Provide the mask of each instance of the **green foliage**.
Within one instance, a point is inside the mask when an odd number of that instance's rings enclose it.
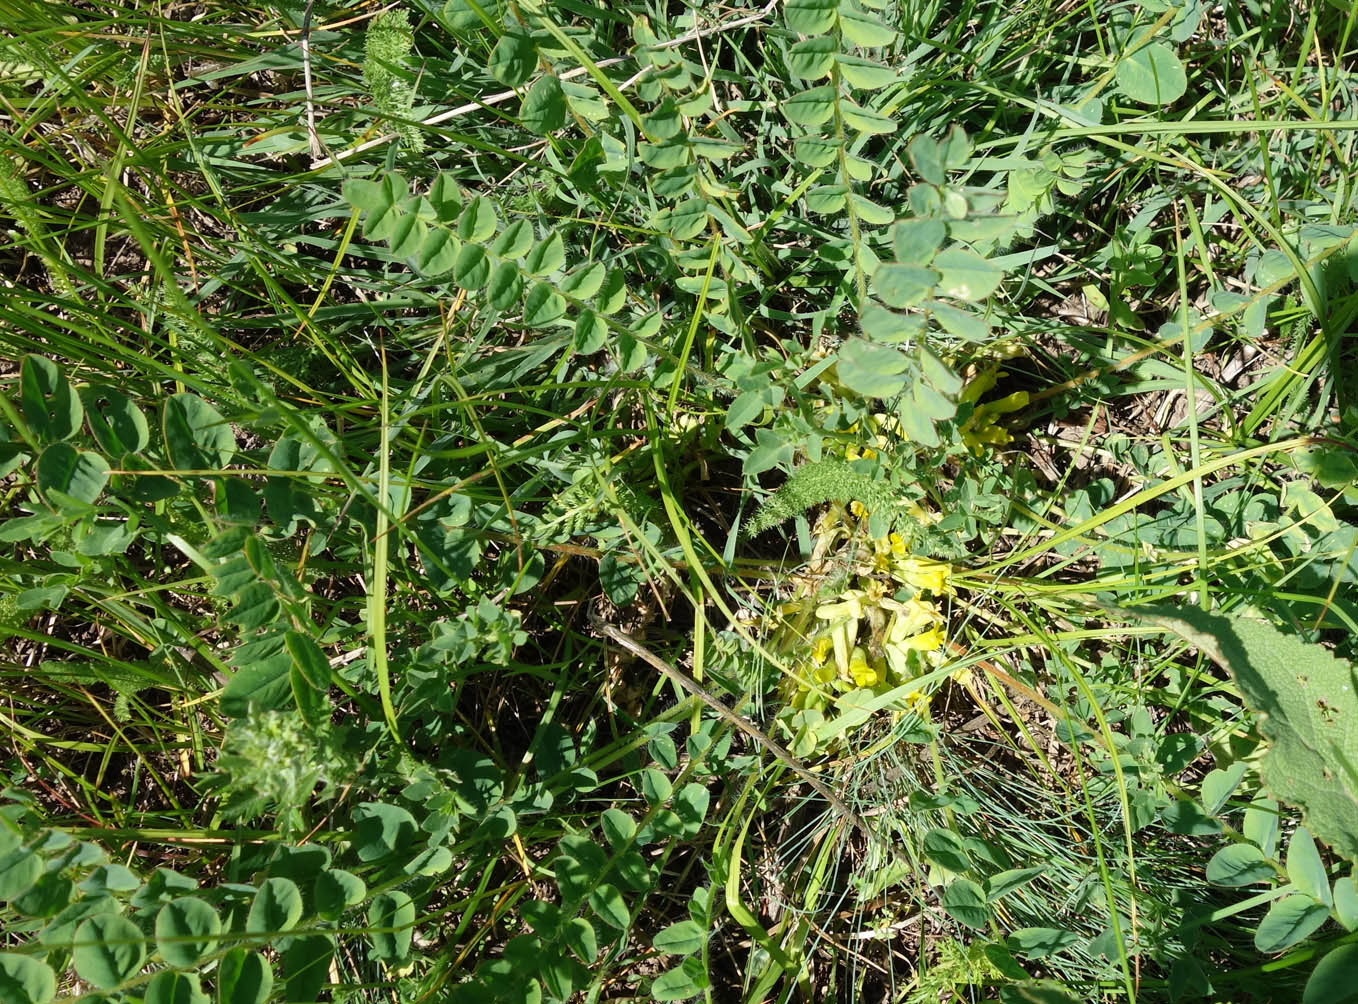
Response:
[[[423,133],[410,121],[417,96],[410,59],[414,44],[414,36],[407,11],[398,7],[381,12],[370,22],[365,35],[363,78],[374,106],[382,117],[393,120],[403,143],[416,152],[424,148]]]
[[[0,88],[11,123],[0,158],[9,293],[0,306],[9,387],[0,395],[0,607],[7,795],[0,805],[0,1000],[44,1002],[76,991],[116,1004],[605,999],[1332,1000],[1353,974],[1351,661],[1358,653],[1352,327],[1358,255],[1341,124],[1355,118],[1348,9],[1322,4],[1300,21],[1263,4],[1205,5],[882,4],[881,0],[791,0],[779,8],[445,2],[376,12],[361,32],[340,11],[210,0],[186,20],[139,0],[93,9],[60,1],[11,10]],[[1121,608],[1250,608],[1284,634],[1171,609],[1182,637],[1110,622],[1095,598]],[[738,534],[742,511],[780,473],[788,477]],[[829,807],[799,781],[810,771],[848,804]],[[662,680],[660,666],[691,678],[703,702]],[[794,518],[785,543],[757,534]]]
[[[774,493],[766,498],[749,524],[747,532],[752,535],[760,533],[817,505],[831,501],[846,504],[851,501],[859,501],[871,512],[881,511],[887,514],[888,525],[894,525],[897,520],[908,518],[908,508],[896,496],[889,483],[872,477],[853,464],[841,460],[823,459],[802,464],[791,473],[785,483]],[[899,510],[899,516],[891,515]]]
[[[229,818],[253,819],[266,814],[277,814],[279,829],[300,834],[303,809],[311,804],[317,784],[335,785],[345,776],[345,759],[324,728],[308,728],[297,714],[261,709],[256,705],[242,718],[233,723],[225,739],[217,767],[221,774],[218,796],[223,800],[222,810]]]
[[[1352,725],[1358,717],[1354,664],[1337,659],[1321,646],[1308,644],[1264,622],[1241,616],[1228,618],[1182,609],[1171,614],[1148,611],[1137,612],[1137,618],[1167,627],[1193,643],[1231,673],[1247,702],[1258,713],[1260,730],[1271,742],[1262,767],[1264,779],[1274,797],[1301,809],[1311,831],[1346,859],[1358,862],[1358,754]]]
[[[411,893],[396,890],[369,896],[362,878],[351,872],[329,867],[331,851],[314,846],[273,848],[257,876],[240,875],[216,889],[197,889],[194,881],[162,869],[144,883],[121,865],[109,865],[103,851],[91,844],[73,845],[58,832],[34,828],[31,816],[20,816],[23,861],[38,861],[38,874],[68,873],[79,882],[66,881],[22,955],[0,955],[0,986],[9,987],[6,999],[46,1004],[57,987],[52,967],[70,965],[78,977],[115,999],[141,998],[171,1002],[204,1000],[202,979],[215,987],[217,1000],[234,1004],[261,1004],[272,997],[275,969],[259,949],[275,945],[280,951],[288,1000],[314,999],[328,979],[329,958],[345,928],[341,918],[364,916],[373,930],[359,937],[373,957],[391,961],[406,955],[419,920]],[[374,875],[375,863],[410,866],[411,843],[387,844],[398,859],[365,853],[361,846],[344,854],[354,869]],[[0,898],[20,909],[44,880],[37,874],[20,874],[12,867],[5,872],[11,879]],[[425,860],[418,873],[429,877],[440,872]],[[374,811],[394,811],[394,806],[369,805],[369,819]],[[286,933],[303,928],[319,933],[290,937]],[[224,925],[219,909],[230,918]]]

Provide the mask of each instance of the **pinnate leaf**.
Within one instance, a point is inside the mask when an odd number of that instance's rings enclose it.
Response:
[[[850,0],[839,3],[839,24],[844,37],[854,44],[866,48],[889,46],[895,41],[896,33],[875,16],[859,7]]]
[[[42,858],[26,847],[17,847],[0,857],[0,902],[14,900],[23,894],[36,882],[43,872]]]
[[[98,445],[107,456],[119,457],[144,450],[149,442],[149,427],[144,414],[131,399],[116,389],[103,385],[81,386],[79,393],[87,421]]]
[[[706,939],[706,933],[702,927],[693,920],[684,920],[670,925],[658,932],[653,939],[653,946],[657,952],[668,954],[688,955],[701,948]]]
[[[923,852],[928,859],[950,871],[963,872],[971,869],[972,863],[961,837],[954,831],[935,827],[926,833],[922,846]]]
[[[583,300],[594,296],[602,286],[606,275],[606,269],[602,262],[593,262],[565,276],[560,283],[561,290],[568,295]]]
[[[821,125],[830,119],[833,114],[835,95],[834,89],[829,85],[822,85],[793,95],[784,102],[783,111],[788,120],[796,124],[809,127]]]
[[[533,247],[534,237],[532,226],[527,220],[520,219],[508,224],[496,238],[490,249],[499,257],[506,260],[522,258]]]
[[[888,208],[883,206],[855,193],[850,193],[849,200],[855,214],[862,223],[874,226],[880,226],[890,223],[894,218],[894,213]]]
[[[921,134],[912,139],[907,149],[909,159],[916,172],[930,185],[940,186],[945,182],[946,172],[943,148],[931,137]]]
[[[835,58],[842,76],[850,86],[866,90],[875,90],[896,82],[899,78],[897,71],[878,62],[861,57],[839,53]]]
[[[1205,874],[1208,882],[1217,885],[1232,887],[1249,885],[1277,878],[1277,871],[1258,847],[1250,843],[1231,844],[1216,852],[1208,863]]]
[[[254,661],[239,668],[230,679],[220,698],[222,712],[231,717],[245,717],[253,706],[258,711],[277,710],[288,706],[292,693],[291,681],[292,659],[285,651],[271,657]],[[259,607],[259,614],[250,618],[247,623],[272,621],[277,614],[278,607],[271,590],[265,587],[262,594],[266,597]],[[254,597],[254,593],[243,591],[241,596],[247,600]]]
[[[886,305],[899,308],[911,307],[920,303],[940,281],[940,274],[931,268],[899,263],[885,263],[877,268],[872,277],[873,290]]]
[[[453,269],[454,281],[463,288],[469,290],[479,290],[485,286],[491,275],[491,263],[483,247],[476,243],[465,243],[457,256]]]
[[[555,76],[546,75],[539,78],[529,90],[522,103],[520,117],[525,127],[538,134],[545,135],[562,127],[566,120],[567,106],[560,82]]]
[[[1332,891],[1335,919],[1348,931],[1358,930],[1358,883],[1352,875],[1336,879]]]
[[[807,136],[796,139],[794,149],[797,158],[803,165],[814,168],[823,168],[833,164],[839,155],[840,145],[838,140],[826,137]]]
[[[660,974],[653,982],[651,988],[652,998],[657,1001],[677,1001],[696,996],[709,986],[709,978],[700,958],[692,957],[685,959],[676,967]]]
[[[277,934],[291,929],[302,916],[303,903],[299,888],[291,879],[280,877],[270,877],[260,885],[246,921],[246,932],[260,934]]]
[[[628,929],[630,917],[630,913],[624,898],[616,887],[608,883],[601,883],[590,892],[588,899],[590,907],[600,919],[614,929],[623,931]]]
[[[24,418],[40,440],[51,442],[65,439],[74,435],[80,427],[83,411],[79,396],[56,364],[41,356],[27,355],[23,361],[20,379]]]
[[[361,902],[366,894],[366,885],[360,877],[342,869],[328,869],[316,877],[314,891],[314,900],[317,911],[323,918],[331,920],[337,919],[345,910]]]
[[[567,306],[565,299],[550,286],[542,282],[535,282],[525,297],[523,317],[524,323],[531,327],[545,327],[564,316]]]
[[[346,200],[364,213],[364,235],[377,239],[385,239],[400,212],[399,207],[408,194],[408,186],[403,176],[392,171],[378,180],[354,179],[345,183],[342,191]]]
[[[167,398],[163,408],[163,431],[171,463],[177,468],[188,470],[208,470],[224,468],[236,449],[235,438],[230,426],[219,412],[210,404],[194,394],[180,393]]]
[[[92,504],[103,490],[109,479],[109,465],[103,457],[90,451],[80,451],[68,443],[60,442],[48,446],[39,457],[36,470],[38,487],[54,506],[60,508],[64,496],[86,505]]]
[[[528,254],[523,263],[524,270],[531,276],[546,276],[562,268],[565,264],[566,259],[563,240],[559,231],[553,231],[550,235],[537,243]]]
[[[985,893],[978,884],[962,877],[951,883],[944,892],[943,905],[946,912],[961,923],[972,928],[981,929],[985,928],[989,922],[991,913]]]
[[[608,328],[605,322],[592,309],[584,308],[577,317],[574,336],[574,350],[583,354],[590,354],[599,350],[607,343]]]
[[[1010,950],[1029,959],[1039,959],[1063,950],[1079,942],[1082,938],[1073,931],[1044,927],[1029,927],[1013,931],[1005,939],[1005,943]]]
[[[891,232],[894,251],[898,262],[910,264],[925,264],[931,261],[947,236],[946,225],[938,218],[926,217],[899,221],[894,225]]]
[[[909,362],[906,356],[893,347],[875,344],[860,338],[852,338],[845,343],[839,352],[837,371],[840,380],[847,388],[864,397],[873,398],[890,398],[899,393],[905,385]]]
[[[788,51],[788,65],[796,75],[807,80],[814,80],[826,76],[834,66],[836,45],[833,36],[819,36],[796,43]]]
[[[934,257],[932,265],[940,272],[939,291],[945,295],[960,299],[972,301],[983,299],[996,289],[1003,277],[1003,272],[1000,268],[969,249],[953,247],[941,252]]]
[[[330,935],[309,935],[294,938],[283,952],[281,961],[285,978],[285,999],[289,1001],[306,1002],[315,1001],[328,978],[334,954],[334,941]]]
[[[899,127],[895,120],[890,117],[846,101],[841,101],[841,110],[845,124],[856,131],[870,135],[886,135],[896,132]]]
[[[1315,967],[1307,981],[1302,997],[1302,1004],[1354,1004],[1358,999],[1358,945],[1349,943],[1338,947],[1326,954]]]
[[[202,989],[197,974],[168,970],[162,970],[152,978],[146,989],[144,1004],[208,1004],[209,999]]]
[[[1255,947],[1261,952],[1270,954],[1283,951],[1308,937],[1322,926],[1329,917],[1329,909],[1308,896],[1299,893],[1286,896],[1274,903],[1256,929],[1254,939]]]
[[[816,187],[808,191],[805,196],[806,205],[809,212],[820,214],[826,214],[839,213],[844,207],[847,199],[848,191],[847,186],[840,184],[831,184]]]
[[[438,277],[450,271],[455,263],[459,247],[458,239],[448,230],[441,227],[435,227],[426,234],[416,257],[420,273],[430,277]]]
[[[1298,891],[1307,895],[1329,907],[1333,905],[1328,874],[1313,839],[1304,826],[1294,833],[1289,841],[1285,865],[1288,876]]]
[[[395,890],[376,896],[368,910],[368,922],[370,927],[376,929],[370,933],[374,958],[390,962],[402,959],[408,954],[412,940],[416,912],[411,897],[402,891]]]
[[[522,295],[524,286],[522,275],[516,265],[508,261],[502,261],[496,266],[489,279],[488,298],[492,306],[497,310],[508,313],[518,304]]]
[[[458,236],[463,240],[483,242],[491,238],[500,224],[493,202],[485,196],[478,196],[464,208],[458,220]]]

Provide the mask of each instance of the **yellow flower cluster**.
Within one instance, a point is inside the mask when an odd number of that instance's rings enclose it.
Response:
[[[921,676],[940,658],[945,639],[946,620],[938,602],[950,592],[950,565],[910,554],[900,534],[892,533],[858,552],[854,578],[832,601],[816,603],[809,595],[792,600],[781,609],[783,647],[808,653],[801,660],[807,685],[792,700],[797,707],[820,707],[826,703],[822,694],[865,689],[883,691]],[[921,692],[911,704],[923,712],[929,700]],[[850,507],[852,514],[865,520],[867,512],[857,503]]]
[[[959,402],[974,405],[971,414],[962,424],[959,430],[964,443],[979,457],[987,447],[1003,446],[1013,441],[1013,436],[1007,428],[999,423],[1003,416],[1022,410],[1031,402],[1028,391],[1019,391],[994,400],[982,402],[981,398],[992,390],[1008,373],[996,367],[981,370],[967,381],[958,395]],[[865,431],[872,433],[877,447],[848,447],[845,459],[853,460],[862,457],[873,457],[880,451],[889,451],[891,446],[905,438],[898,419],[891,414],[879,413],[864,418]]]
[[[1009,375],[1002,370],[990,369],[979,374],[967,382],[959,396],[959,401],[973,404],[975,408],[959,429],[964,443],[977,455],[981,455],[987,446],[1001,446],[1012,442],[1013,436],[1006,428],[998,423],[1001,416],[1023,409],[1029,402],[1028,391],[1015,392],[996,400],[979,403],[981,397],[992,389],[1000,378]]]

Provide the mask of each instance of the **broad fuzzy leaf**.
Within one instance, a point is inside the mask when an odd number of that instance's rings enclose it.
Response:
[[[1353,664],[1338,659],[1321,646],[1306,643],[1263,622],[1240,616],[1218,616],[1187,608],[1180,610],[1122,610],[1120,615],[1162,626],[1190,642],[1230,672],[1250,708],[1259,715],[1259,728],[1271,743],[1263,761],[1263,779],[1276,799],[1302,808],[1309,831],[1349,860],[1358,859],[1358,675]]]

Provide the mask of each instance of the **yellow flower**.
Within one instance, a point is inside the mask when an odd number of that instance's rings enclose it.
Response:
[[[887,632],[886,644],[901,644],[927,631],[940,627],[944,618],[935,604],[917,599],[912,599],[900,604],[893,604],[897,609]]]
[[[941,628],[935,627],[909,638],[901,643],[905,647],[912,650],[928,652],[941,648],[944,642],[944,636]]]
[[[833,645],[831,638],[823,635],[815,640],[812,647],[812,660],[818,666],[823,665],[832,649]]]
[[[835,645],[832,638],[829,634],[819,636],[812,644],[811,655],[813,680],[819,684],[827,684],[833,681],[838,674],[836,665],[828,659]]]
[[[863,600],[867,598],[865,591],[860,589],[849,589],[840,595],[838,601],[817,606],[816,613],[817,618],[834,623],[843,620],[860,620],[864,615]]]
[[[942,595],[947,591],[951,568],[948,564],[930,559],[910,556],[893,561],[892,566],[893,577],[899,581],[916,589]]]
[[[866,654],[861,647],[854,647],[849,662],[849,675],[856,686],[862,688],[871,687],[882,681],[882,675],[868,663]]]
[[[906,695],[905,701],[907,708],[923,718],[928,716],[929,707],[931,702],[931,695],[927,694],[923,690],[918,690]]]
[[[838,602],[820,605],[816,610],[817,618],[827,621],[829,629],[828,634],[832,641],[835,655],[835,664],[839,674],[848,674],[850,655],[857,637],[859,622],[865,615],[865,601],[869,595],[861,589],[850,589],[841,594]]]
[[[913,599],[903,603],[893,603],[894,613],[886,632],[883,649],[891,668],[900,679],[908,679],[917,674],[910,665],[909,652],[928,653],[940,649],[944,643],[944,619],[936,604]]]
[[[972,378],[958,395],[961,402],[975,404],[975,409],[959,429],[963,441],[975,454],[980,455],[985,446],[999,446],[1012,442],[1013,436],[997,422],[1000,416],[1020,410],[1029,404],[1029,394],[1025,391],[1016,392],[994,401],[978,404],[981,397],[995,386],[998,379],[1008,374],[1004,371],[991,369]]]

